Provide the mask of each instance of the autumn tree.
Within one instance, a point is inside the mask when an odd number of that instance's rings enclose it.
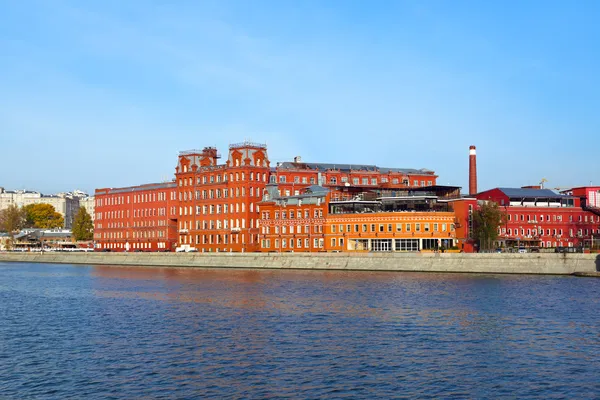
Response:
[[[92,240],[93,238],[93,225],[92,218],[84,207],[80,207],[74,219],[72,227],[72,234],[75,240],[79,241]]]
[[[14,243],[14,234],[25,226],[25,215],[23,209],[11,203],[6,209],[0,210],[0,230],[8,233],[10,237],[10,244]]]
[[[499,207],[497,203],[491,202],[485,202],[479,206],[479,208],[473,212],[473,234],[474,238],[479,244],[479,250],[487,250],[492,249],[499,234],[499,227],[506,222],[506,215]]]
[[[33,204],[22,207],[25,213],[26,227],[33,228],[47,229],[58,228],[62,228],[64,225],[64,219],[62,215],[56,211],[52,205],[43,203]]]

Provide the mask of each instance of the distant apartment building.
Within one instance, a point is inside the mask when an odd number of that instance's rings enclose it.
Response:
[[[0,187],[0,210],[6,208],[10,205],[14,205],[21,207],[33,204],[49,204],[53,206],[57,212],[63,216],[64,220],[64,227],[69,230],[72,226],[73,220],[79,208],[79,197],[75,196],[71,193],[61,193],[54,195],[45,195],[39,192],[34,191],[22,190],[8,191]]]
[[[91,216],[93,222],[94,220],[95,222],[95,197],[93,196],[87,196],[86,194],[86,196],[79,198],[79,207],[85,209],[87,213]]]
[[[177,190],[175,182],[167,182],[120,188],[109,188],[95,189],[95,206],[94,237],[97,251],[174,251],[177,243],[177,219],[179,203],[177,199]]]

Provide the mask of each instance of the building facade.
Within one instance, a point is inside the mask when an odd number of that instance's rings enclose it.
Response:
[[[289,196],[280,196],[281,190],[274,184],[270,184],[263,202],[259,204],[261,212],[261,252],[315,252],[319,251],[342,252],[379,252],[402,251],[439,250],[452,248],[455,244],[455,216],[448,204],[451,198],[458,196],[460,187],[431,187],[400,191],[379,190],[361,193],[348,200],[332,199],[332,193],[328,188],[312,186],[297,195]]]
[[[582,201],[580,197],[563,194],[559,194],[547,189],[523,188],[496,188],[476,194],[479,201],[492,201],[498,204],[500,208],[507,216],[504,225],[499,228],[499,244],[508,247],[588,247],[593,241],[595,236],[600,234],[600,215],[587,210],[582,207]]]
[[[230,145],[226,162],[219,164],[220,155],[214,147],[206,147],[201,150],[191,150],[180,152],[176,169],[177,197],[180,204],[178,210],[178,235],[179,244],[192,246],[203,252],[250,252],[259,250],[259,208],[257,207],[269,178],[270,168],[266,145],[256,143],[244,142]]]
[[[327,251],[325,240],[325,223],[327,218],[329,190],[323,187],[314,185],[302,190],[298,195],[288,196],[279,196],[280,191],[276,184],[269,184],[261,202],[259,203],[260,211],[260,252],[312,252]]]
[[[357,193],[375,189],[402,190],[409,188],[432,186],[436,185],[437,177],[434,172],[426,169],[394,168],[386,168],[373,165],[349,164],[314,163],[301,162],[300,157],[296,157],[293,162],[280,162],[272,172],[270,182],[278,184],[281,196],[291,196],[300,194],[301,190],[311,185],[317,185],[327,188],[331,193],[331,199],[340,199],[351,198]]]
[[[168,182],[121,188],[104,188],[95,190],[95,205],[94,236],[97,251],[174,251],[177,244],[177,222],[179,203],[177,196],[177,188],[175,182]]]

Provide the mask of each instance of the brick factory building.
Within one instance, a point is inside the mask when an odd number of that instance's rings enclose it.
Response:
[[[556,193],[548,189],[528,188],[496,188],[476,194],[478,200],[492,201],[498,204],[500,208],[507,216],[504,226],[500,226],[499,244],[508,247],[578,247],[589,246],[594,239],[594,235],[600,235],[600,212],[596,213],[586,209],[584,204],[587,199],[590,205],[595,198],[596,190],[585,191],[585,188],[575,188],[574,192],[584,196],[582,197]],[[594,198],[589,198],[590,194],[594,194]]]
[[[227,160],[222,164],[218,163],[220,156],[215,147],[206,147],[201,150],[184,151],[180,153],[176,170],[177,195],[180,202],[179,209],[179,244],[194,247],[203,252],[234,252],[257,251],[259,247],[258,237],[259,231],[258,221],[259,213],[257,204],[262,198],[263,191],[269,179],[270,167],[266,145],[247,142],[230,145]]]
[[[325,223],[327,216],[327,207],[329,196],[329,190],[323,187],[314,185],[302,190],[299,194],[291,196],[280,196],[280,191],[276,184],[269,184],[263,197],[263,201],[259,203],[260,211],[260,251],[267,252],[285,252],[289,251],[302,252],[312,252],[325,251]]]
[[[179,244],[194,247],[201,251],[231,251],[235,252],[258,251],[268,243],[270,248],[280,247],[290,249],[290,228],[294,233],[293,249],[299,248],[297,239],[301,239],[302,249],[315,250],[324,249],[325,233],[321,225],[310,225],[316,222],[310,202],[323,196],[323,192],[310,192],[319,187],[328,193],[328,198],[339,200],[349,199],[366,190],[378,189],[391,191],[435,185],[437,177],[433,171],[395,168],[382,168],[371,165],[304,163],[298,157],[292,162],[285,162],[271,168],[265,144],[244,142],[230,145],[226,161],[219,164],[220,155],[215,147],[180,152],[176,169],[177,197],[180,202],[178,217]],[[302,222],[301,233],[295,225],[285,226],[285,235],[277,239],[279,246],[275,246],[274,230],[282,232],[275,222],[275,210],[270,210],[272,203],[259,204],[268,193],[267,186],[270,182],[271,200],[277,197],[290,198],[284,202],[301,202]],[[267,207],[269,218],[261,218],[262,207]],[[267,234],[261,227],[261,221],[266,223]],[[322,207],[326,213],[327,206],[323,203]],[[307,211],[311,218],[303,217]],[[304,233],[308,224],[310,232]],[[318,234],[311,231],[318,229]],[[294,211],[295,219],[299,219]]]
[[[270,178],[270,183],[277,183],[282,196],[291,196],[300,194],[301,190],[311,185],[317,185],[327,188],[331,193],[332,199],[352,198],[355,194],[374,189],[380,189],[399,190],[436,185],[437,177],[434,172],[426,169],[394,168],[385,168],[372,165],[350,164],[316,163],[301,162],[300,157],[296,157],[293,162],[284,162],[277,165]]]
[[[177,188],[175,182],[140,185],[132,187],[95,189],[95,206],[94,237],[97,251],[174,251],[177,241],[177,216],[179,204],[177,197]]]
[[[375,252],[437,250],[454,246],[455,242],[454,214],[450,211],[449,202],[460,196],[460,188],[436,186],[415,188],[402,190],[389,190],[379,189],[355,194],[353,199],[332,199],[329,189],[314,185],[295,196],[281,196],[275,185],[271,184],[263,202],[259,204],[261,212],[261,252],[284,252],[288,251],[301,252],[332,251],[336,252],[371,251]]]

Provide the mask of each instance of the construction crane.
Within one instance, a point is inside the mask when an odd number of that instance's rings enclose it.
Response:
[[[544,183],[548,182],[549,181],[545,178],[544,179],[543,177],[539,183],[541,189],[544,189]]]

